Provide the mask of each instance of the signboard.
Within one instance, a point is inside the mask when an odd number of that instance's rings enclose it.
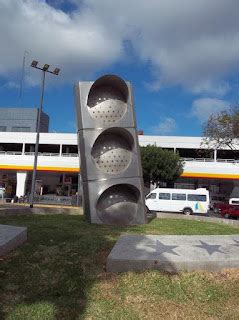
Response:
[[[73,184],[72,183],[72,177],[68,176],[65,176],[64,179],[64,184],[69,185]]]

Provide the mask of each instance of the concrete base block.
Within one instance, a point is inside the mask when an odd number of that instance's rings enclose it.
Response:
[[[207,236],[163,236],[149,235],[145,236],[137,235],[121,235],[107,259],[107,272],[114,272],[140,271],[150,269],[155,269],[172,273],[177,273],[181,271],[193,271],[197,270],[216,271],[220,271],[226,268],[239,268],[239,235]]]
[[[6,254],[10,251],[14,249],[24,243],[27,239],[27,228],[23,227],[18,227],[6,225],[0,225],[0,256],[2,256]]]

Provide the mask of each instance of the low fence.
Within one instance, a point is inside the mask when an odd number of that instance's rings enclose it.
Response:
[[[77,196],[78,195],[70,196],[66,196],[48,195],[43,195],[39,196],[35,196],[34,199],[34,203],[45,204],[63,205],[66,206],[81,206],[82,204],[82,197],[81,195]]]
[[[66,196],[48,195],[43,195],[39,196],[34,196],[34,203],[41,204],[61,205],[64,206],[82,206],[82,197],[81,195],[77,196],[78,195],[70,196]],[[29,197],[25,196],[23,197],[17,198],[19,197],[9,198],[2,198],[1,201],[3,203],[11,203],[9,202],[18,203],[29,203]]]

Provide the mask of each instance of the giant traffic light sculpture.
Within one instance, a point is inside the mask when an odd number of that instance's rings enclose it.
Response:
[[[87,218],[91,223],[125,225],[146,223],[144,199],[142,174],[134,110],[131,84],[127,83],[117,76],[111,75],[106,75],[93,82],[80,82],[75,85],[75,91],[78,131],[78,144],[80,153],[81,173],[83,192],[83,201],[84,211]]]

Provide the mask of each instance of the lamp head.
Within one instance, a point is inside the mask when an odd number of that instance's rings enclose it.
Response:
[[[31,67],[36,67],[38,63],[38,61],[34,60],[33,60],[31,64]]]
[[[47,71],[49,69],[49,65],[47,64],[44,65],[42,70],[45,71]]]
[[[59,68],[55,68],[53,72],[55,75],[58,75],[60,71],[60,69]]]

